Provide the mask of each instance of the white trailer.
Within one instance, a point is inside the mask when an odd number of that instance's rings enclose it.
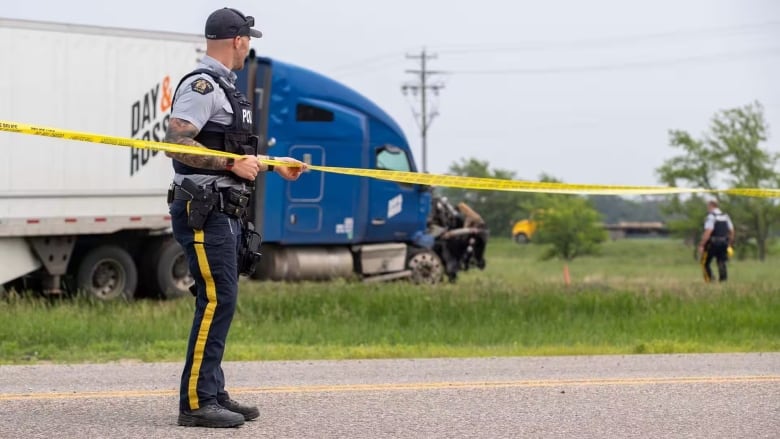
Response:
[[[183,253],[171,236],[166,194],[172,175],[171,161],[162,153],[18,134],[0,132],[0,286],[38,289],[51,293],[61,292],[64,285],[89,292],[99,298],[133,297],[140,282],[141,290],[171,296],[184,295],[191,281]],[[163,140],[170,113],[171,96],[179,78],[194,68],[205,47],[203,36],[16,20],[0,18],[0,51],[7,62],[0,72],[0,120],[126,137]]]

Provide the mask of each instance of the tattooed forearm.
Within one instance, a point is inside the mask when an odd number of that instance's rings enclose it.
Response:
[[[198,129],[189,122],[182,119],[172,118],[169,123],[164,142],[198,147],[205,148],[205,147],[193,139],[198,133]],[[227,159],[223,157],[206,156],[172,152],[166,152],[166,156],[192,167],[203,169],[221,170],[226,168],[227,164]]]

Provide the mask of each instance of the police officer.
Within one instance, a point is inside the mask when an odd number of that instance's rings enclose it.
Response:
[[[717,264],[719,275],[719,282],[727,281],[727,270],[728,250],[734,241],[734,228],[730,217],[719,209],[717,200],[710,200],[707,205],[708,213],[705,220],[703,233],[698,248],[701,258],[701,262],[703,269],[704,279],[708,284],[712,279],[712,271],[710,267],[713,258],[717,260]]]
[[[196,297],[193,323],[190,334],[180,390],[179,426],[234,427],[259,416],[259,408],[241,404],[231,399],[225,388],[225,379],[221,364],[226,339],[236,306],[239,273],[249,273],[254,267],[246,267],[239,260],[239,254],[247,255],[247,229],[244,220],[255,177],[260,172],[274,171],[284,179],[296,180],[307,165],[288,157],[278,158],[291,165],[273,167],[260,163],[257,154],[257,137],[253,136],[251,105],[235,86],[236,75],[231,71],[242,69],[249,50],[251,37],[259,38],[263,35],[253,27],[255,19],[229,7],[212,12],[206,21],[205,30],[207,50],[197,69],[184,77],[175,91],[171,117],[166,135],[166,142],[201,147],[238,154],[243,157],[234,160],[223,157],[173,153],[166,154],[173,159],[175,175],[169,198],[174,236],[185,250],[195,283],[192,289]]]

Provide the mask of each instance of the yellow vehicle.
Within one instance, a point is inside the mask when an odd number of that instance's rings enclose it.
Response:
[[[537,228],[537,223],[529,219],[525,219],[516,222],[512,229],[512,237],[516,243],[520,244],[524,244],[529,243],[531,239]]]

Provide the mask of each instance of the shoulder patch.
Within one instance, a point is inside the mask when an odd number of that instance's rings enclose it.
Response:
[[[200,94],[205,95],[213,91],[214,87],[207,79],[203,78],[199,78],[191,83],[191,89],[196,92]]]

